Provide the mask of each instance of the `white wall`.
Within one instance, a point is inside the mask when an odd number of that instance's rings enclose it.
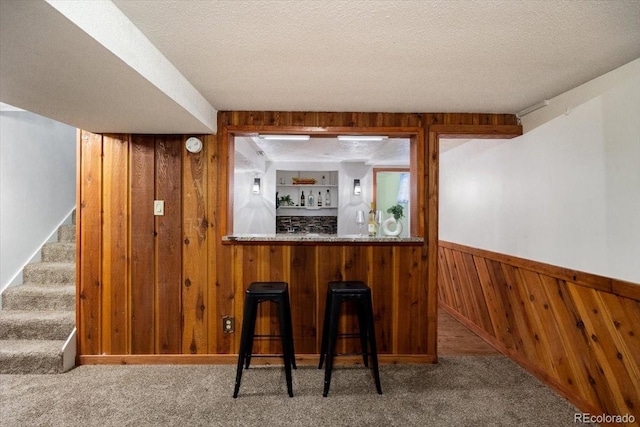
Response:
[[[564,113],[517,138],[503,141],[474,140],[441,154],[440,183],[440,239],[619,279],[640,283],[640,152],[640,67],[633,63],[634,71],[600,91],[598,95],[583,103],[563,109]],[[585,90],[579,86],[571,92]]]
[[[275,234],[275,169],[269,167],[265,173],[261,173],[242,171],[235,172],[234,177],[234,214],[233,235],[246,234]],[[257,195],[253,194],[252,189],[255,176],[261,178],[261,192]]]
[[[359,162],[324,163],[320,162],[285,162],[275,163],[267,162],[264,172],[248,171],[237,171],[234,175],[234,219],[233,234],[275,234],[275,210],[276,170],[309,171],[315,171],[338,170],[338,235],[357,234],[358,228],[355,222],[357,209],[361,209],[368,213],[373,197],[373,182],[372,167]],[[252,195],[251,188],[254,177],[260,177],[262,188],[261,195]],[[361,180],[362,194],[358,196],[353,195],[353,182],[356,178]],[[313,213],[305,212],[306,216]]]
[[[63,124],[26,111],[7,111],[7,106],[2,105],[0,109],[0,291],[11,283],[20,283],[22,268],[32,257],[75,207],[76,181],[76,129]]]

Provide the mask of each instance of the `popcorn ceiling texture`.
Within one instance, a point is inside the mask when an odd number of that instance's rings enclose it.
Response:
[[[336,111],[433,112],[479,112],[514,113],[605,73],[640,56],[640,1],[590,2],[477,0],[461,2],[445,0],[416,1],[312,0],[291,2],[266,0],[201,2],[163,1],[150,7],[147,2],[115,0],[116,4],[152,42],[218,110]]]
[[[1,101],[77,127],[99,133],[216,133],[216,110],[270,110],[279,111],[515,113],[571,89],[640,57],[640,3],[636,0],[599,1],[425,0],[276,0],[158,1],[116,0],[112,2],[0,2],[0,71]]]

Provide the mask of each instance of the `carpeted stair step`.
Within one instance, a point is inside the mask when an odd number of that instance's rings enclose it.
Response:
[[[65,242],[70,243],[76,241],[76,225],[61,225],[58,230],[58,242]]]
[[[0,313],[0,340],[66,340],[69,335],[72,331],[75,325],[75,312],[65,311],[36,311],[2,310]]]
[[[56,242],[54,243],[48,243],[43,246],[41,253],[42,253],[42,262],[54,262],[75,263],[76,247],[75,243],[69,242]]]
[[[75,284],[75,263],[64,263],[40,262],[26,265],[23,271],[23,281],[26,283],[51,284],[59,283],[62,284]]]
[[[51,374],[63,372],[63,354],[62,349],[65,341],[59,340],[0,340],[0,374]]]
[[[22,285],[7,288],[2,295],[2,306],[3,310],[28,310],[47,311],[51,310],[66,311],[75,311],[75,285],[55,284],[44,285],[27,283]]]

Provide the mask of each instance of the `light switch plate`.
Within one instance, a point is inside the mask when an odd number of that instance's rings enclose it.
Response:
[[[164,214],[164,200],[154,200],[154,215],[157,216],[163,216]]]

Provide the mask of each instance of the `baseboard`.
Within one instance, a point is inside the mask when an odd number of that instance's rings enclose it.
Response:
[[[182,364],[186,365],[205,364],[237,364],[237,354],[212,354],[190,355],[176,354],[174,355],[82,355],[77,357],[78,365],[136,365],[145,364],[149,365],[160,364]],[[437,362],[437,357],[433,355],[379,355],[378,359],[380,365],[413,363],[418,364],[432,364]],[[317,365],[319,358],[319,354],[296,354],[296,363],[300,365]],[[251,363],[268,365],[273,364],[281,365],[283,362],[281,357],[273,356],[254,358]],[[357,365],[362,364],[362,358],[358,356],[341,356],[336,358],[336,364],[342,364]]]
[[[63,372],[67,372],[76,366],[77,340],[77,330],[75,327],[64,344],[62,349],[63,353]]]

